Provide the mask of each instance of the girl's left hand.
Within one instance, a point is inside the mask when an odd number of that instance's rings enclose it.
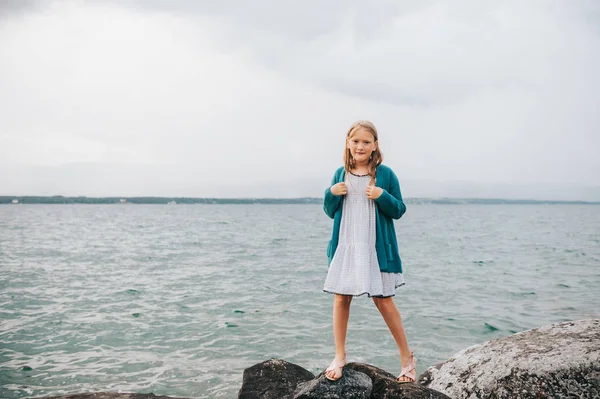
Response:
[[[366,194],[368,198],[374,200],[380,197],[383,193],[383,189],[379,187],[371,185],[368,185],[366,189]]]

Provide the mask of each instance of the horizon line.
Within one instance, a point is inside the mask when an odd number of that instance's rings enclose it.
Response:
[[[58,198],[73,199],[108,200],[112,199],[119,200],[151,199],[156,200],[175,200],[228,201],[234,200],[243,201],[296,201],[300,200],[309,201],[322,201],[323,197],[304,196],[288,197],[204,197],[182,196],[166,196],[146,195],[124,196],[112,196],[62,195],[0,195],[0,203],[4,200],[22,200],[35,198],[38,199],[47,199]],[[600,200],[579,200],[575,199],[569,200],[521,198],[499,197],[469,197],[447,196],[426,196],[424,197],[403,197],[403,200],[410,201],[494,201],[517,202],[530,202],[543,203],[547,202],[560,203],[600,204]]]

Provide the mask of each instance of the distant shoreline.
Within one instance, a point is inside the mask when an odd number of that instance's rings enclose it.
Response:
[[[322,204],[323,199],[314,197],[286,198],[207,198],[185,197],[95,197],[79,196],[75,197],[65,196],[0,196],[0,205],[27,204],[122,204],[167,204],[171,205],[180,204]],[[537,205],[541,204],[574,205],[600,205],[600,201],[537,200],[519,199],[485,198],[445,198],[405,198],[404,202],[408,204],[479,204],[483,205],[504,204],[524,204]]]

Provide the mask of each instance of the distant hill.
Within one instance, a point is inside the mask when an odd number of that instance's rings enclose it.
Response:
[[[324,199],[315,197],[289,198],[204,198],[182,197],[94,197],[78,196],[74,197],[64,196],[0,196],[0,204],[168,204],[172,205],[179,204],[321,204]],[[565,204],[600,205],[600,202],[580,201],[540,200],[491,198],[405,198],[404,201],[408,204],[479,204],[483,205],[490,204]]]
[[[143,165],[123,163],[97,163],[93,162],[73,163],[51,166],[36,166],[4,163],[0,159],[0,195],[49,196],[60,194],[64,196],[83,195],[93,198],[104,198],[116,193],[129,197],[170,197],[174,193],[183,198],[320,198],[331,181],[331,170],[314,172],[280,170],[272,174],[253,173],[241,179],[236,177],[238,172],[230,171],[221,177],[214,176],[210,173],[199,174],[195,169],[171,165]],[[404,198],[441,199],[465,199],[482,198],[518,200],[522,199],[564,201],[582,201],[595,202],[600,201],[600,182],[570,182],[552,181],[548,182],[472,181],[457,180],[447,181],[417,178],[399,169],[397,169]]]

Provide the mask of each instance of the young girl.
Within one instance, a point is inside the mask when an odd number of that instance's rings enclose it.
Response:
[[[353,296],[365,294],[372,298],[391,332],[399,348],[402,369],[398,378],[399,382],[414,382],[416,378],[416,359],[408,346],[400,315],[393,301],[396,288],[404,284],[393,219],[398,219],[407,211],[402,199],[398,179],[390,168],[382,164],[382,154],[379,148],[377,131],[374,125],[367,121],[358,121],[352,125],[347,134],[343,166],[336,171],[330,187],[325,190],[324,209],[327,215],[334,219],[332,238],[328,246],[329,269],[323,290],[334,294],[333,324],[336,355],[325,374],[328,379],[337,381],[342,375],[342,370],[346,363],[345,342],[350,306]]]

